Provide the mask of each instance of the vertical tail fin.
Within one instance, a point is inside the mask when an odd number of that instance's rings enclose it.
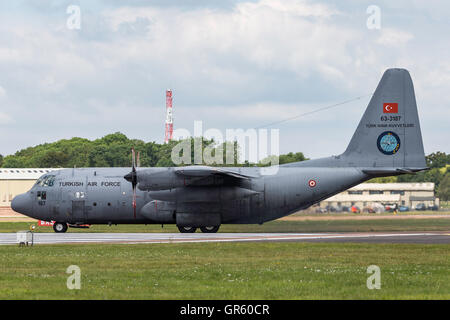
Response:
[[[423,145],[413,85],[409,72],[404,69],[387,69],[384,74],[347,148],[342,157],[354,166],[363,167],[426,168]]]

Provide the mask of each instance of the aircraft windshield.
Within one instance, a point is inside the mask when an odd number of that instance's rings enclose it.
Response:
[[[50,187],[52,187],[54,184],[55,179],[55,175],[47,175],[42,177],[37,180],[35,186]]]

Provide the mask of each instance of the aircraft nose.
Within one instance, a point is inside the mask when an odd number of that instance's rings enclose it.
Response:
[[[32,205],[30,197],[27,193],[23,193],[25,194],[20,194],[18,195],[12,200],[11,207],[13,210],[19,213],[27,215],[31,213]]]

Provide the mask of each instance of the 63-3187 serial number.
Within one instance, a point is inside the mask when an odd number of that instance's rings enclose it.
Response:
[[[381,116],[381,121],[399,121],[401,120],[401,116]]]

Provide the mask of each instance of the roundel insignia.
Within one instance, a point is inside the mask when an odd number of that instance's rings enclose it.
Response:
[[[311,179],[308,181],[308,183],[309,187],[314,188],[316,186],[317,182],[315,180]]]
[[[386,155],[392,155],[398,152],[398,151],[400,147],[400,140],[399,136],[395,133],[391,131],[385,131],[378,136],[377,142],[377,146],[380,152],[381,152]]]

